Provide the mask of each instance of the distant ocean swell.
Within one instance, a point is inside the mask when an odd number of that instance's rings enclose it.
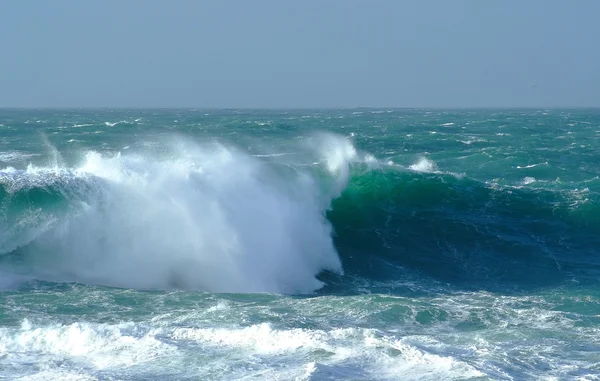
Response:
[[[313,148],[299,147],[300,159],[276,155],[251,156],[240,150],[219,144],[197,145],[186,143],[164,148],[159,155],[150,153],[105,155],[90,151],[79,166],[66,166],[55,151],[52,165],[19,170],[8,167],[0,170],[0,272],[19,281],[30,279],[150,289],[180,288],[224,292],[261,292],[302,293],[339,288],[350,293],[357,280],[382,282],[422,277],[470,288],[540,287],[562,283],[594,281],[600,273],[600,260],[593,249],[600,247],[600,200],[597,192],[583,187],[578,192],[537,189],[528,181],[522,186],[501,186],[437,170],[433,162],[423,159],[406,168],[360,153],[347,138],[322,134],[314,139]]]

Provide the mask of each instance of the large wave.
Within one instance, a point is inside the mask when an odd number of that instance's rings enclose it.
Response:
[[[201,144],[180,141],[162,144],[151,153],[124,155],[106,155],[88,151],[80,165],[67,167],[58,160],[48,167],[29,166],[26,170],[5,169],[0,174],[1,221],[0,252],[20,257],[21,261],[11,260],[12,270],[44,280],[80,282],[132,288],[168,288],[172,287],[220,292],[262,292],[307,293],[319,288],[323,284],[314,277],[323,269],[341,273],[341,264],[331,239],[332,229],[324,214],[332,199],[342,191],[349,179],[351,162],[363,160],[347,139],[331,135],[313,137],[312,143],[298,146],[312,163],[272,162],[254,157],[233,147],[217,143]]]
[[[438,171],[431,165],[431,173],[421,169],[372,171],[353,177],[342,196],[334,200],[328,216],[336,231],[335,240],[346,274],[378,283],[402,280],[422,283],[429,279],[472,289],[512,290],[533,287],[542,287],[570,282],[581,284],[600,280],[600,198],[600,194],[587,188],[560,187],[548,188],[537,187],[533,184],[513,186],[500,186],[463,176]]]
[[[253,292],[310,293],[326,284],[352,290],[357,281],[372,284],[400,280],[429,279],[478,288],[542,286],[568,281],[595,280],[600,273],[598,192],[587,187],[540,187],[534,182],[510,186],[483,182],[464,176],[440,171],[433,162],[422,157],[409,167],[376,161],[372,156],[360,153],[347,138],[324,134],[286,146],[295,152],[257,154],[214,142],[198,144],[180,139],[149,145],[153,149],[135,154],[103,154],[87,151],[78,165],[67,166],[48,142],[52,158],[50,165],[0,170],[0,255],[2,285],[23,277],[60,282],[75,282],[148,289],[184,288],[221,292]]]

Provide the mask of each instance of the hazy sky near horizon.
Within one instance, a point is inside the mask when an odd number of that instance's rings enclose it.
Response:
[[[0,5],[0,107],[233,107],[252,108],[361,107],[589,107],[600,106],[600,0],[463,1],[337,0],[323,1],[242,0],[236,1],[153,0],[57,1],[3,0]]]

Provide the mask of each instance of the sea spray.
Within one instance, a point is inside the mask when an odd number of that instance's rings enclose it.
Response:
[[[2,248],[6,252],[20,246],[31,273],[41,279],[147,289],[181,288],[223,292],[259,292],[306,293],[320,288],[322,283],[314,277],[322,270],[343,271],[331,238],[332,229],[324,214],[333,197],[339,196],[349,179],[349,165],[359,157],[351,142],[336,135],[321,135],[319,145],[312,146],[313,153],[321,159],[331,184],[327,192],[311,170],[299,167],[273,166],[232,147],[217,143],[201,145],[181,142],[174,147],[162,147],[162,154],[102,154],[92,151],[87,152],[81,165],[71,168],[38,168],[31,166],[25,171],[3,171],[2,178],[7,200],[21,192],[35,192],[40,186],[49,194],[53,192],[66,198],[68,209],[42,217],[36,226],[14,242],[15,237],[5,234]],[[35,205],[29,208],[45,214],[44,205]]]

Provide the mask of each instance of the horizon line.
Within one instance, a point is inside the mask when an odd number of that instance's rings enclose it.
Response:
[[[334,107],[330,106],[314,107],[211,107],[185,106],[6,106],[0,105],[0,110],[186,110],[190,111],[195,110],[199,111],[212,110],[230,110],[253,111],[261,110],[278,111],[293,111],[316,110],[334,111],[335,110],[393,110],[505,110],[509,109],[516,110],[555,110],[559,109],[563,110],[568,109],[600,109],[600,105],[592,106],[396,106],[392,107],[380,106],[352,106]]]

